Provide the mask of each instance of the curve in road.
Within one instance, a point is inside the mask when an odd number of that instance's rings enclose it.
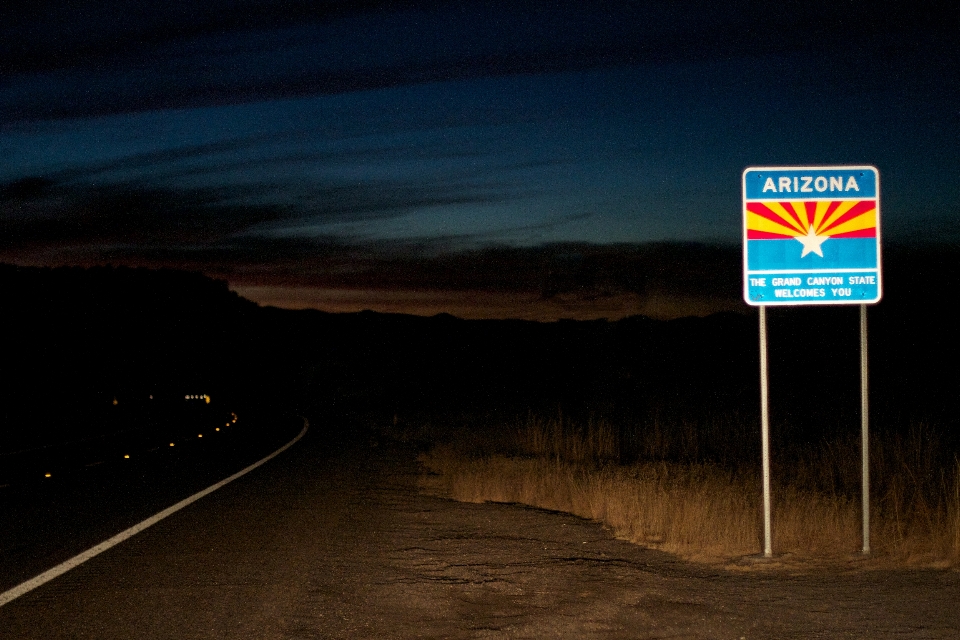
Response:
[[[308,421],[304,418],[304,427],[295,438],[265,457],[230,476],[184,499],[83,552],[36,576],[0,594],[0,607],[76,567],[159,522],[165,518],[254,470],[289,448],[305,435],[309,427]]]

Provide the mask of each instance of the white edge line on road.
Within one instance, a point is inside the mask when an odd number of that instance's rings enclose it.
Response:
[[[304,427],[295,438],[274,452],[223,480],[175,504],[68,560],[0,594],[0,607],[89,560],[97,555],[126,540],[194,502],[204,497],[262,465],[290,447],[302,438],[307,433],[309,422],[304,418]]]

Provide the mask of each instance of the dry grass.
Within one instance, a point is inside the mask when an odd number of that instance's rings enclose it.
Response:
[[[692,455],[676,455],[683,448],[665,440],[663,424],[651,430],[651,438],[673,454],[674,461],[648,459],[655,448],[652,442],[635,441],[628,447],[649,457],[625,462],[624,439],[609,423],[593,420],[578,425],[562,419],[547,420],[530,417],[506,429],[501,425],[486,432],[475,424],[436,444],[421,459],[429,474],[423,476],[424,489],[463,501],[520,503],[571,513],[605,523],[619,538],[668,551],[689,559],[718,563],[762,552],[762,502],[758,470],[754,467],[695,461]],[[960,562],[960,459],[954,455],[946,466],[929,431],[919,427],[905,438],[893,438],[876,443],[872,452],[873,499],[872,545],[874,564],[905,566],[958,566]],[[773,529],[774,551],[801,559],[827,561],[847,558],[861,549],[861,522],[859,492],[859,441],[852,440],[825,443],[775,469]],[[690,438],[691,429],[679,429],[679,437]],[[703,436],[691,445],[701,447]]]

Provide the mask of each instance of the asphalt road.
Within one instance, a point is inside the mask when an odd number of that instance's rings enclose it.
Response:
[[[64,561],[256,461],[297,434],[303,420],[270,418],[268,423],[253,415],[240,420],[235,413],[224,409],[192,415],[182,414],[180,419],[145,430],[134,429],[106,437],[91,438],[64,445],[0,456],[0,593]]]
[[[960,633],[960,573],[942,571],[858,572],[800,575],[778,570],[724,571],[690,564],[613,539],[600,525],[570,516],[511,505],[457,503],[417,492],[415,449],[398,443],[333,443],[321,425],[313,425],[305,438],[272,461],[60,577],[0,608],[0,638],[479,638],[483,637],[646,638],[956,638]],[[202,470],[203,455],[181,464],[176,475],[198,482],[213,471]],[[263,441],[262,454],[296,435],[299,425],[291,422],[269,431],[276,442]],[[213,464],[224,477],[250,460],[251,446],[244,453]],[[148,490],[150,507],[175,497]],[[23,564],[4,562],[5,585]],[[51,539],[39,546],[49,550],[60,544]],[[18,550],[22,562],[36,549]],[[156,479],[139,487],[155,489]]]

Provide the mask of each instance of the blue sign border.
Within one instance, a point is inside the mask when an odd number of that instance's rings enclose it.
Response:
[[[748,167],[742,173],[743,296],[746,303],[752,306],[871,304],[878,302],[882,296],[880,210],[880,176],[878,168],[868,165],[858,166],[786,166]],[[763,240],[763,253],[759,253],[759,243],[751,255],[747,232],[747,203],[768,200],[813,201],[847,199],[852,197],[876,199],[877,238],[847,239],[821,245],[829,248],[831,268],[825,269],[823,264],[806,266],[793,257],[785,258],[784,246],[767,247],[767,243],[791,243],[791,240]],[[864,173],[872,174],[873,179],[863,182]]]

